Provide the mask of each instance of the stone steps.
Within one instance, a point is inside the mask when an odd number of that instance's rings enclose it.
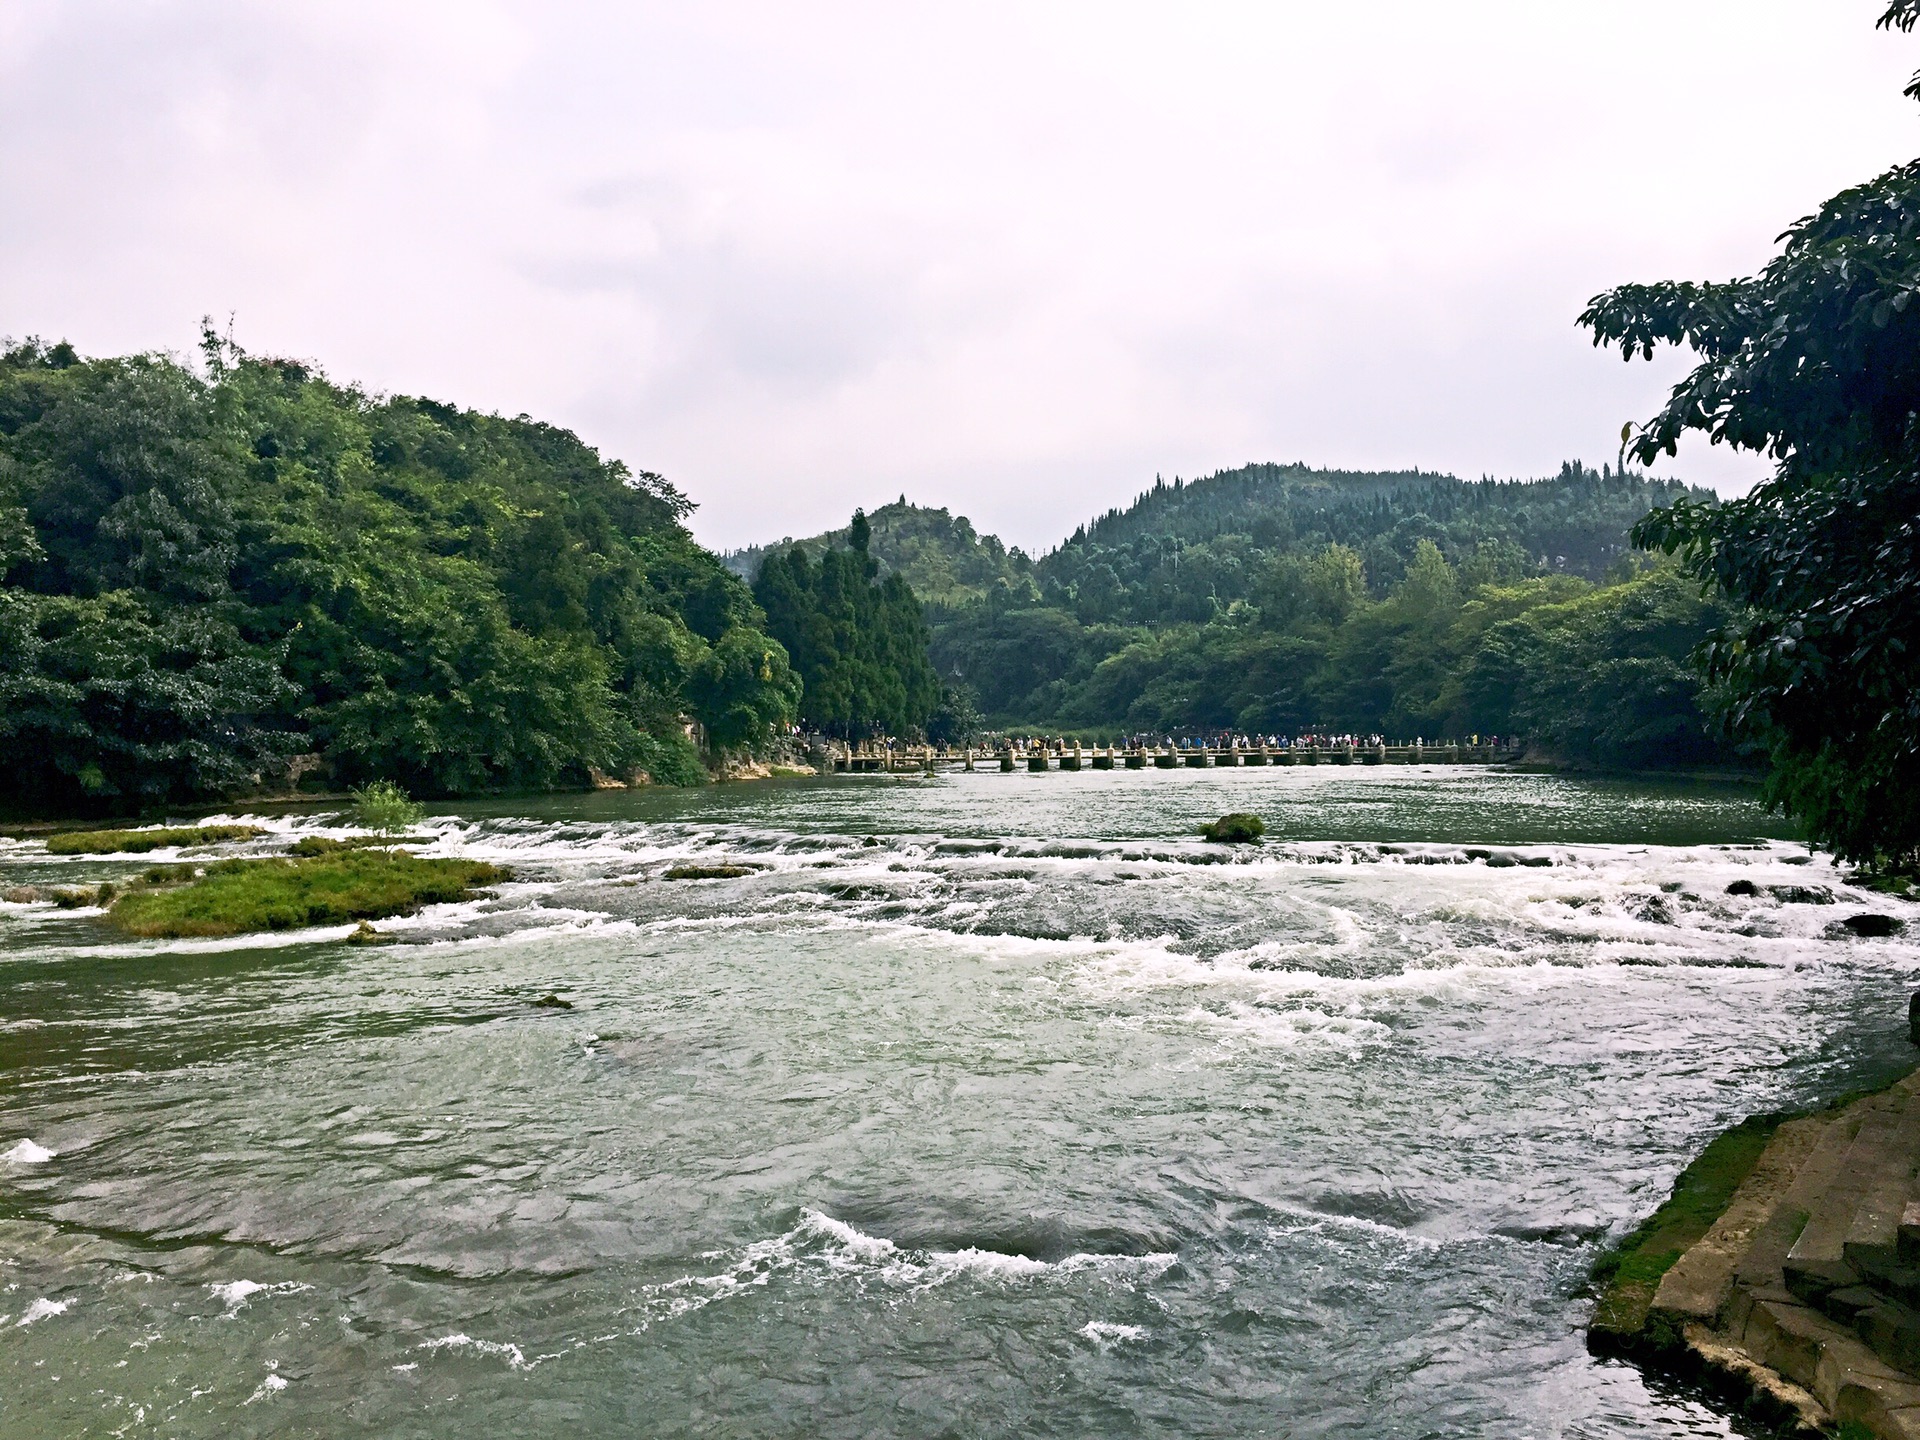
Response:
[[[1857,1103],[1865,1109],[1861,1123],[1838,1170],[1812,1204],[1807,1221],[1782,1263],[1786,1287],[1803,1302],[1816,1306],[1827,1292],[1857,1284],[1862,1277],[1846,1257],[1845,1242],[1863,1203],[1885,1167],[1884,1158],[1899,1136],[1900,1108],[1888,1097],[1876,1096]]]
[[[1650,1316],[1708,1364],[1768,1390],[1808,1428],[1853,1420],[1879,1436],[1920,1440],[1920,1171],[1920,1071],[1894,1087],[1833,1113],[1783,1123],[1715,1226],[1670,1268],[1657,1289]]]
[[[1918,1197],[1914,1194],[1916,1161],[1920,1156],[1920,1095],[1908,1096],[1896,1119],[1890,1142],[1877,1153],[1864,1154],[1860,1162],[1864,1176],[1860,1197],[1842,1245],[1844,1259],[1862,1276],[1883,1283],[1904,1267],[1900,1234],[1903,1218]]]

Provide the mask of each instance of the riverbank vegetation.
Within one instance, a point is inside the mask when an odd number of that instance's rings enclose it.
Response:
[[[300,858],[236,859],[215,863],[185,884],[137,889],[112,900],[111,920],[132,934],[148,938],[216,937],[256,931],[275,931],[385,918],[410,913],[426,905],[472,898],[479,888],[510,878],[506,869],[474,860],[418,857],[403,851],[346,847],[334,852]]]
[[[0,353],[0,795],[37,813],[121,813],[297,782],[334,788],[386,778],[427,796],[588,783],[593,773],[703,779],[690,721],[717,747],[755,743],[792,719],[800,686],[746,586],[685,531],[689,502],[658,475],[632,472],[554,426],[334,383],[306,363],[250,356],[209,333],[199,370],[158,354],[85,360],[67,346],[28,341]]]
[[[1599,345],[1615,346],[1629,360],[1668,345],[1688,347],[1699,360],[1658,414],[1631,433],[1629,449],[1643,464],[1672,453],[1688,431],[1770,458],[1775,472],[1743,498],[1718,506],[1687,498],[1653,512],[1636,531],[1639,541],[1678,558],[1689,576],[1712,587],[1729,608],[1704,658],[1728,724],[1769,756],[1766,799],[1802,822],[1815,842],[1869,868],[1920,872],[1920,496],[1920,313],[1913,276],[1920,272],[1920,160],[1839,194],[1785,233],[1779,254],[1754,277],[1727,282],[1625,285],[1595,299],[1581,319]],[[1905,0],[1887,9],[1880,24],[1912,28],[1920,5]]]

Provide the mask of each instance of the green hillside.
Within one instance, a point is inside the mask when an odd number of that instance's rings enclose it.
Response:
[[[1100,733],[1225,730],[1295,733],[1310,729],[1402,735],[1529,734],[1543,750],[1589,764],[1722,764],[1732,759],[1717,736],[1689,656],[1725,615],[1671,568],[1633,550],[1627,532],[1648,511],[1683,498],[1711,504],[1711,493],[1668,480],[1572,464],[1539,481],[1468,481],[1424,471],[1350,472],[1258,464],[1188,482],[1163,482],[1075,533],[1036,563],[938,512],[891,505],[874,517],[874,547],[927,600],[932,662],[949,694],[963,694],[1000,727]],[[805,543],[823,550],[845,531]],[[728,558],[745,569],[758,551]],[[895,539],[883,548],[882,516]]]
[[[1033,563],[1021,550],[1008,548],[994,535],[979,535],[965,516],[955,517],[946,510],[908,504],[904,497],[869,514],[871,558],[878,563],[880,577],[900,574],[925,605],[951,609],[995,595],[1003,599],[1038,600]],[[815,562],[828,548],[845,548],[849,541],[849,527],[798,540],[788,539],[721,554],[722,563],[751,583],[768,554],[798,546]]]
[[[1431,540],[1450,562],[1501,575],[1568,574],[1597,581],[1631,549],[1627,532],[1646,511],[1683,497],[1712,500],[1711,493],[1678,483],[1569,464],[1552,478],[1535,481],[1465,481],[1428,472],[1338,472],[1300,466],[1252,465],[1190,482],[1158,483],[1129,506],[1077,531],[1036,566],[1044,599],[1090,622],[1157,624],[1206,621],[1233,603],[1252,599],[1263,558],[1342,545],[1359,552],[1373,594],[1382,595],[1402,577],[1421,540]]]
[[[560,428],[406,396],[374,396],[298,362],[247,356],[209,334],[201,371],[159,354],[92,359],[32,341],[0,351],[0,802],[45,812],[124,811],[305,779],[335,786],[389,778],[429,795],[584,784],[596,773],[702,778],[685,726],[695,720],[714,747],[754,745],[790,721],[800,689],[748,588],[692,540],[682,522],[692,505],[658,475],[632,472]]]

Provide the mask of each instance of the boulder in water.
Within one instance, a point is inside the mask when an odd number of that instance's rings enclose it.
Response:
[[[1726,893],[1730,895],[1747,896],[1758,896],[1760,892],[1756,883],[1750,879],[1740,878],[1730,883],[1726,888]]]
[[[568,1010],[573,1008],[572,1003],[563,999],[556,994],[550,993],[541,998],[531,1001],[531,1005],[536,1008],[543,1008]]]
[[[1204,828],[1202,834],[1206,840],[1216,843],[1237,844],[1258,842],[1264,834],[1264,822],[1258,815],[1242,812],[1235,812],[1223,816]]]
[[[755,874],[759,867],[750,865],[685,863],[672,866],[664,874],[664,879],[671,881],[739,878]]]
[[[1847,916],[1838,922],[1838,926],[1848,932],[1864,938],[1881,938],[1899,933],[1905,926],[1899,918],[1872,912],[1862,912]]]
[[[1836,903],[1831,891],[1819,886],[1775,885],[1767,887],[1770,894],[1777,900],[1786,904],[1830,905]]]

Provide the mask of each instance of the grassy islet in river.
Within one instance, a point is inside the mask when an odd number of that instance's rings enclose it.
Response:
[[[508,871],[489,863],[462,859],[422,858],[403,852],[352,849],[301,858],[222,861],[188,886],[126,894],[113,905],[112,918],[125,929],[142,937],[216,937],[255,931],[276,931],[407,914],[426,905],[470,898],[478,887],[508,879]]]
[[[130,830],[100,830],[69,832],[50,836],[46,842],[48,853],[65,855],[82,854],[144,853],[157,849],[179,846],[207,845],[255,839],[268,833],[259,827],[247,825],[203,825]]]

